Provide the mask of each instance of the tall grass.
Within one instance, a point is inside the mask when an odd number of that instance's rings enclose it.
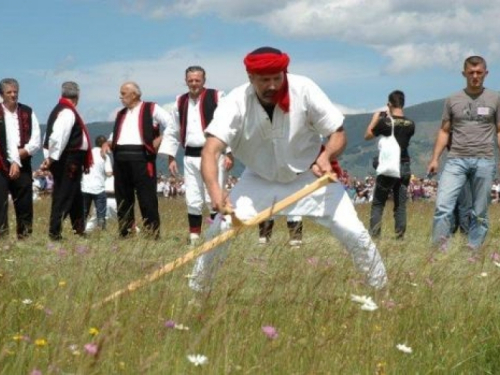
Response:
[[[218,274],[211,294],[192,304],[193,294],[187,286],[186,275],[192,271],[189,263],[143,288],[96,309],[91,305],[188,251],[185,208],[182,200],[161,200],[162,237],[160,241],[147,240],[140,235],[128,240],[118,240],[116,224],[109,224],[106,232],[94,232],[85,240],[69,234],[69,223],[65,223],[65,241],[51,243],[46,236],[50,203],[49,199],[36,202],[35,236],[24,242],[15,242],[13,234],[0,244],[0,374],[30,374],[37,370],[44,374],[500,374],[500,272],[496,241],[499,235],[498,206],[492,206],[490,234],[479,258],[472,258],[465,246],[465,239],[458,234],[448,252],[431,254],[429,242],[433,203],[409,203],[408,232],[404,241],[394,240],[390,203],[384,218],[383,235],[378,244],[388,269],[390,284],[385,291],[375,292],[364,285],[350,258],[326,230],[310,221],[305,222],[304,246],[300,249],[287,248],[286,224],[278,219],[271,245],[259,248],[256,229],[244,232],[234,241],[228,258]],[[359,304],[351,301],[351,294],[371,296],[379,308],[374,311],[362,311]],[[209,362],[197,368],[187,360],[189,354],[203,354]],[[369,205],[356,206],[363,221],[368,223]],[[277,338],[270,338],[261,330],[265,325],[277,329]],[[398,351],[396,344],[404,344],[413,349],[411,354]]]

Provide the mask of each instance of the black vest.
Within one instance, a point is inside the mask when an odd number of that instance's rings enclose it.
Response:
[[[3,110],[0,109],[0,170],[8,173],[7,148],[6,131],[6,127],[4,115]]]
[[[217,109],[218,99],[217,90],[213,89],[205,89],[200,95],[200,113],[202,129],[203,131],[212,120],[216,107]],[[179,114],[181,145],[185,147],[189,101],[189,94],[187,93],[179,97],[177,104]]]
[[[140,115],[139,116],[139,129],[144,146],[149,155],[156,155],[156,151],[153,145],[153,140],[159,136],[160,134],[159,126],[155,126],[153,120],[153,112],[155,103],[151,102],[143,102]],[[115,122],[113,131],[112,148],[115,151],[119,136],[128,108],[125,107],[118,112]]]
[[[72,127],[69,140],[64,151],[71,150],[79,150],[82,144],[83,140],[83,132],[80,126],[75,126],[78,116],[75,112],[73,108],[62,103],[58,103],[54,108],[50,114],[47,122],[47,126],[46,133],[43,145],[45,149],[49,149],[49,138],[53,131],[53,127],[56,120],[60,112],[64,109],[70,109],[75,115],[75,122]]]

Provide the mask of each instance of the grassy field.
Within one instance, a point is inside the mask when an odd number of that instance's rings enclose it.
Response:
[[[408,232],[404,241],[393,240],[390,204],[384,218],[383,237],[378,244],[388,269],[390,284],[385,291],[375,292],[364,286],[349,257],[325,229],[309,221],[305,222],[304,246],[299,250],[286,247],[287,234],[284,221],[278,220],[271,245],[259,248],[256,229],[243,233],[233,242],[231,254],[218,274],[212,294],[200,304],[190,304],[194,294],[187,287],[186,275],[192,271],[189,263],[143,288],[98,308],[91,306],[110,294],[189,251],[187,244],[185,208],[182,200],[161,200],[162,240],[154,242],[138,236],[129,240],[119,240],[116,235],[116,224],[109,224],[106,232],[94,232],[86,239],[75,238],[69,232],[69,222],[65,223],[65,241],[53,244],[46,238],[50,199],[36,202],[35,236],[25,242],[3,239],[0,248],[0,374],[354,374],[500,374],[500,294],[499,205],[490,209],[491,227],[486,244],[479,258],[472,258],[459,234],[447,253],[430,254],[429,241],[433,204],[424,202],[409,204]],[[364,312],[360,304],[352,301],[352,295],[372,297],[378,309]],[[199,367],[190,362],[187,355],[205,355],[208,361]],[[369,204],[356,207],[363,221],[368,222]],[[398,343],[412,349],[410,353],[398,350]]]

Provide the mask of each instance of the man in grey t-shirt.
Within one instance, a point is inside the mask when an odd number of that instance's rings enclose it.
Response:
[[[438,133],[431,161],[428,166],[428,173],[436,173],[438,169],[440,156],[448,143],[451,131],[453,131],[453,141],[440,178],[433,223],[432,241],[434,245],[441,245],[445,250],[449,238],[453,212],[457,199],[464,184],[470,184],[472,195],[472,208],[470,226],[468,236],[468,246],[475,252],[484,242],[488,229],[488,208],[489,194],[494,176],[496,172],[496,165],[494,153],[494,138],[496,134],[500,141],[500,96],[497,92],[487,89],[483,86],[484,80],[488,73],[486,62],[481,56],[470,56],[465,60],[462,74],[466,79],[466,88],[461,91],[450,96],[445,103],[441,128]]]

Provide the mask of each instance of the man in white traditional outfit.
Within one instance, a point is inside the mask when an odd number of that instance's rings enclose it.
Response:
[[[311,183],[321,176],[333,170],[332,161],[342,153],[346,144],[346,137],[342,125],[344,117],[317,85],[308,78],[287,73],[289,56],[274,48],[262,47],[248,54],[244,60],[250,82],[235,89],[219,104],[212,121],[206,130],[207,140],[202,153],[202,172],[214,209],[223,212],[229,207],[233,207],[237,217],[244,211],[259,212]],[[314,217],[321,224],[329,228],[331,232],[349,251],[358,270],[365,274],[367,283],[378,290],[387,283],[386,269],[380,255],[368,232],[360,220],[341,183],[332,183],[282,211],[277,215],[297,215]],[[247,168],[227,198],[218,182],[218,157],[227,146],[231,147],[233,153]],[[191,288],[197,291],[206,291],[224,252],[223,245],[197,258],[189,283]],[[218,215],[209,231],[212,236],[229,224],[222,215]],[[321,137],[328,140],[322,145]]]

